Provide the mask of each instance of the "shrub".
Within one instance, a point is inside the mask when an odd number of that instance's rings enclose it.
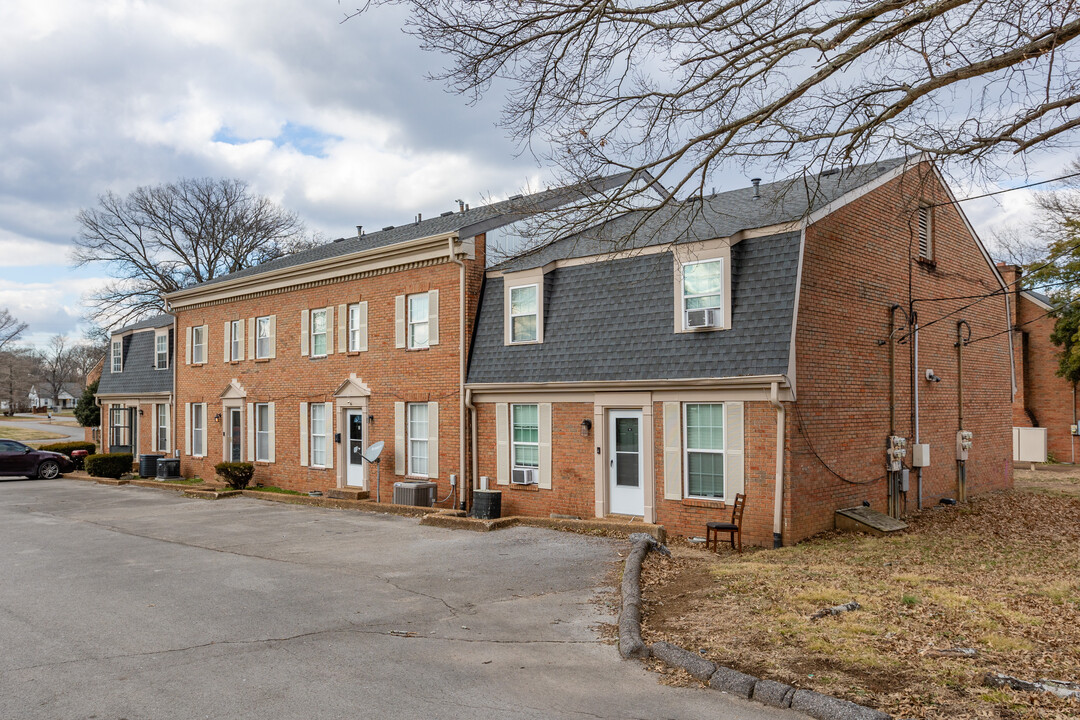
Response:
[[[247,487],[253,477],[254,471],[254,467],[252,463],[246,462],[223,462],[215,465],[215,470],[220,477],[232,488],[241,490]]]
[[[38,447],[38,449],[46,451],[58,452],[70,456],[71,452],[77,450],[87,450],[89,454],[93,455],[96,450],[96,446],[94,442],[78,441],[45,444]]]
[[[99,380],[95,380],[86,387],[76,404],[74,415],[77,422],[84,427],[100,427],[101,408],[96,405],[95,400],[95,395],[98,389]]]
[[[123,475],[132,471],[133,465],[133,455],[129,453],[111,453],[107,454],[96,454],[88,456],[85,461],[85,467],[88,474],[94,477],[104,477],[118,479]]]

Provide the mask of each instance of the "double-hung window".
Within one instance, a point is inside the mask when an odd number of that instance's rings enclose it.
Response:
[[[110,420],[109,435],[110,449],[129,445],[130,429],[129,424],[130,414],[128,409],[123,407],[112,407],[110,410]]]
[[[322,403],[313,403],[310,407],[310,426],[311,460],[312,466],[325,467],[327,458],[327,428],[326,405]]]
[[[427,477],[428,473],[428,440],[429,436],[428,403],[411,403],[407,405],[408,439],[408,475]]]
[[[255,459],[258,461],[270,461],[270,438],[269,415],[269,405],[265,403],[255,404],[255,430],[256,440]]]
[[[264,317],[260,317],[256,319],[256,359],[270,358],[271,326],[271,318],[268,316]]]
[[[123,344],[122,340],[113,340],[111,346],[111,373],[121,373],[123,364]]]
[[[510,309],[511,343],[526,342],[535,342],[538,338],[538,285],[534,284],[510,288]]]
[[[684,406],[686,489],[686,497],[724,499],[724,404],[693,404],[689,403]]]
[[[230,324],[230,360],[235,361],[240,360],[241,354],[241,338],[240,336],[242,320],[233,320]]]
[[[168,369],[168,334],[157,334],[155,337],[155,369]]]
[[[156,446],[156,451],[168,451],[168,405],[164,404],[155,404]]]
[[[191,406],[192,429],[191,427],[192,453],[193,456],[206,456],[206,405],[201,403],[196,403]]]
[[[429,348],[429,295],[425,293],[408,295],[408,348]]]
[[[724,279],[723,258],[687,263],[682,266],[682,282],[684,329],[690,329],[696,327],[714,327],[720,325],[723,306],[723,283]]]
[[[206,344],[207,340],[206,336],[207,332],[206,326],[200,326],[192,328],[192,364],[202,364],[206,362]]]
[[[311,310],[311,355],[315,357],[327,355],[327,312],[325,309]]]
[[[514,468],[537,468],[539,464],[539,406],[535,404],[514,404],[512,408],[512,464]]]
[[[361,348],[361,308],[359,304],[353,304],[348,307],[348,352],[358,352]]]

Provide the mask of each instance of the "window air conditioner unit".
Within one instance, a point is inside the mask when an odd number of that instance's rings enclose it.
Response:
[[[512,483],[522,485],[530,485],[538,483],[537,472],[536,468],[514,468],[512,474]]]
[[[686,324],[688,328],[709,328],[717,326],[717,310],[710,308],[705,309],[695,309],[686,311]]]

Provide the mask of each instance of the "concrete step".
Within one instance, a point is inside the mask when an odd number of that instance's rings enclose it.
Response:
[[[325,495],[330,498],[348,500],[364,500],[369,499],[370,495],[368,491],[350,488],[334,488],[325,492]]]
[[[890,516],[863,506],[837,510],[835,514],[835,522],[837,530],[842,530],[869,533],[876,536],[882,536],[908,528],[906,523]]]

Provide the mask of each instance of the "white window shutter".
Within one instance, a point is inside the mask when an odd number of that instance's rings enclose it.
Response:
[[[508,485],[510,481],[509,406],[507,403],[497,403],[495,416],[496,428],[497,462],[496,475],[497,485]]]
[[[192,429],[191,425],[192,413],[192,403],[185,403],[185,455],[190,456],[192,448]]]
[[[405,402],[394,402],[394,427],[395,447],[394,451],[395,465],[395,475],[406,475],[406,433]]]
[[[359,303],[359,351],[367,351],[368,347],[368,303],[364,301]]]
[[[307,356],[309,353],[309,338],[310,340],[309,324],[310,314],[308,310],[301,311],[300,328],[300,351],[302,356]]]
[[[329,355],[334,353],[334,329],[335,325],[334,320],[334,310],[333,306],[329,306],[324,308],[326,315],[326,354]]]
[[[682,418],[681,404],[677,402],[664,402],[663,409],[664,495],[665,500],[682,500],[683,476],[682,464],[683,454],[681,434]]]
[[[724,454],[725,467],[724,472],[724,497],[726,502],[734,502],[735,494],[744,493],[744,404],[740,402],[725,402],[724,407],[725,441]]]
[[[399,295],[395,297],[395,348],[404,348],[406,345],[406,308],[405,310],[406,299],[404,295]]]
[[[337,445],[334,441],[334,402],[324,402],[325,441],[326,445],[325,452],[326,457],[325,464],[325,468],[333,468],[334,464],[334,455],[337,449]]]
[[[275,416],[275,403],[271,402],[268,406],[269,453],[268,454],[268,462],[275,462],[276,433]]]
[[[185,335],[186,339],[185,346],[185,364],[189,365],[192,364],[192,352],[193,330],[191,326],[185,327]]]
[[[248,357],[250,359],[255,359],[257,355],[257,335],[256,318],[247,318],[248,339],[247,337]]]
[[[247,430],[248,458],[250,462],[256,461],[256,445],[255,422],[255,407],[254,403],[247,403]]]
[[[428,327],[429,325],[429,345],[439,345],[439,290],[435,289],[428,292],[429,304]]]
[[[337,307],[338,318],[338,336],[337,340],[339,353],[344,353],[348,351],[348,310],[346,304],[339,304]]]
[[[300,465],[306,467],[309,465],[308,458],[310,441],[308,431],[308,420],[309,406],[307,402],[301,402],[299,409],[299,437]]]
[[[539,403],[538,408],[539,470],[539,488],[544,489],[552,489],[552,445],[551,441],[552,423],[552,403]]]
[[[272,315],[270,318],[270,337],[269,341],[270,349],[269,358],[276,358],[276,315]]]
[[[238,360],[244,360],[245,344],[245,323],[243,319],[239,319],[237,327],[238,327]]]
[[[231,323],[227,320],[224,324],[223,334],[224,342],[223,359],[225,363],[229,363],[231,359]]]
[[[208,439],[208,430],[209,420],[207,412],[207,403],[200,403],[202,409],[202,413],[203,426],[201,432],[201,445],[203,452],[202,458],[209,456]]]
[[[428,402],[428,476],[436,479],[439,475],[439,406],[438,402]]]

